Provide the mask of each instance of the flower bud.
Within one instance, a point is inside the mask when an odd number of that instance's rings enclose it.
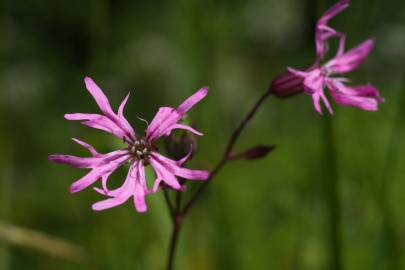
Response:
[[[246,159],[257,159],[262,158],[268,155],[271,151],[275,149],[275,145],[258,145],[254,147],[245,151],[244,155]]]
[[[182,129],[180,129],[173,132],[167,137],[165,139],[165,147],[168,155],[173,159],[178,160],[182,158],[188,154],[190,150],[190,147],[192,147],[193,153],[197,148],[197,139],[195,134]],[[186,117],[181,123],[186,123],[187,119]],[[191,155],[190,159],[193,156]]]
[[[276,96],[282,98],[288,97],[299,93],[303,91],[303,78],[297,76],[289,72],[287,72],[277,76],[272,82],[270,87],[270,91]]]
[[[240,153],[235,155],[232,155],[227,159],[232,160],[236,160],[245,159],[250,160],[263,158],[269,154],[269,153],[275,149],[276,145],[257,145],[255,146],[250,148]]]

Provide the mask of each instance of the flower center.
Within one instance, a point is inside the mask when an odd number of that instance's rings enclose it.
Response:
[[[320,74],[325,77],[330,77],[331,74],[332,76],[332,72],[329,66],[327,64],[321,67],[321,69]]]
[[[151,150],[151,145],[143,138],[141,139],[136,139],[134,143],[129,149],[133,157],[138,160],[143,160],[147,161],[149,158]]]

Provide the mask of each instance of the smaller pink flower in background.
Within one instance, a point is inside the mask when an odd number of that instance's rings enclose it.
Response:
[[[317,21],[315,37],[316,51],[316,58],[314,63],[311,67],[304,71],[300,71],[292,68],[288,68],[288,73],[279,75],[272,83],[271,89],[275,95],[282,97],[288,96],[304,91],[312,96],[315,109],[322,115],[322,111],[320,101],[322,100],[329,112],[333,114],[332,108],[324,92],[324,88],[329,89],[331,96],[337,104],[354,106],[365,110],[374,111],[378,110],[378,103],[384,101],[375,87],[370,84],[357,86],[349,86],[344,83],[350,81],[344,77],[335,77],[332,75],[344,74],[354,70],[365,61],[374,45],[374,40],[370,38],[345,53],[345,35],[328,26],[328,21],[343,10],[349,6],[349,0],[341,0],[324,13],[324,15]],[[333,37],[339,37],[339,45],[336,55],[330,60],[325,63],[321,64],[328,50],[328,40]]]
[[[129,93],[119,107],[117,114],[113,111],[106,96],[90,77],[85,77],[85,83],[87,89],[93,97],[103,114],[96,114],[78,113],[65,115],[66,120],[80,120],[82,124],[108,132],[122,139],[126,143],[127,147],[105,154],[98,153],[92,146],[77,139],[72,139],[77,143],[88,149],[93,157],[79,157],[67,155],[50,155],[49,160],[54,162],[67,164],[79,168],[92,169],[87,174],[72,184],[70,190],[73,193],[83,190],[101,178],[102,188],[93,188],[99,193],[110,198],[93,204],[92,209],[97,210],[102,210],[120,205],[133,196],[135,208],[139,212],[144,212],[148,209],[145,200],[145,196],[152,192],[156,192],[162,181],[175,190],[183,190],[177,179],[179,177],[190,180],[204,180],[208,178],[210,172],[202,170],[193,170],[182,167],[183,163],[190,157],[192,148],[186,156],[179,160],[172,160],[160,154],[154,146],[154,142],[161,137],[170,135],[171,131],[175,129],[184,129],[197,135],[203,135],[189,126],[178,123],[187,111],[207,95],[209,89],[205,86],[187,99],[177,108],[161,107],[147,128],[144,136],[137,135],[124,116],[124,108],[129,97]],[[108,189],[107,180],[112,173],[127,162],[130,164],[127,176],[122,186],[113,190]],[[148,164],[152,166],[156,176],[152,189],[148,188],[145,176],[145,168]]]

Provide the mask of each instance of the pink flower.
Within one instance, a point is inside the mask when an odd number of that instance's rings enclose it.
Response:
[[[67,164],[79,168],[91,169],[87,174],[72,184],[70,190],[73,193],[83,190],[101,178],[102,188],[94,188],[98,193],[108,196],[108,199],[93,204],[92,209],[101,210],[114,207],[127,201],[130,197],[134,197],[134,204],[137,212],[144,212],[148,209],[145,200],[145,196],[152,192],[156,192],[162,181],[175,190],[183,190],[176,177],[192,180],[204,180],[208,178],[208,171],[187,169],[181,166],[190,156],[192,148],[188,154],[180,160],[172,160],[160,154],[154,146],[155,141],[163,136],[167,136],[175,129],[184,129],[198,135],[203,135],[189,126],[178,123],[187,111],[207,95],[209,89],[205,86],[183,102],[177,109],[169,107],[161,107],[147,128],[144,137],[137,134],[125,118],[123,111],[129,96],[129,93],[119,107],[117,114],[113,111],[106,96],[90,77],[85,77],[86,87],[95,100],[103,114],[90,114],[78,113],[65,115],[66,120],[80,120],[82,124],[108,132],[122,139],[126,143],[127,147],[105,154],[98,153],[92,146],[77,139],[72,139],[77,143],[88,149],[93,157],[79,157],[67,155],[50,155],[49,160],[54,162]],[[114,171],[127,162],[130,164],[127,176],[122,186],[113,190],[108,189],[107,180]],[[150,164],[154,170],[156,175],[152,190],[148,189],[145,177],[145,167]]]
[[[318,21],[316,27],[315,39],[317,56],[313,65],[305,71],[300,71],[292,68],[288,68],[289,73],[278,76],[272,83],[272,90],[274,94],[282,97],[297,93],[303,90],[312,96],[314,105],[317,112],[322,113],[320,102],[322,100],[330,113],[334,114],[330,104],[324,93],[325,88],[329,89],[331,95],[335,102],[341,105],[348,105],[357,107],[366,110],[374,111],[378,110],[378,103],[385,101],[380,96],[378,90],[370,84],[357,86],[347,86],[348,79],[344,77],[335,77],[334,75],[344,74],[354,70],[365,61],[374,44],[374,40],[370,38],[357,46],[345,52],[345,35],[328,26],[328,21],[343,10],[349,6],[349,0],[341,0],[324,13],[324,14]],[[330,60],[321,64],[328,50],[328,39],[332,37],[339,37],[339,45],[336,55]]]

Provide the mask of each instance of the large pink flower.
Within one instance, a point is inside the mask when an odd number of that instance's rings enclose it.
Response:
[[[316,54],[316,58],[314,63],[311,67],[304,71],[300,71],[292,68],[288,68],[288,72],[277,77],[272,83],[272,90],[274,94],[283,97],[297,93],[303,90],[312,96],[314,105],[317,112],[322,113],[320,102],[322,100],[330,113],[334,114],[330,104],[324,93],[325,88],[329,89],[331,95],[337,104],[354,106],[366,110],[374,111],[378,109],[378,103],[385,101],[380,96],[378,90],[370,84],[357,86],[349,86],[344,83],[350,81],[343,77],[335,77],[338,75],[351,72],[364,62],[371,50],[374,44],[374,40],[370,38],[345,53],[345,45],[346,35],[335,30],[328,25],[328,21],[343,10],[349,6],[349,0],[341,0],[324,13],[324,14],[317,22],[315,34]],[[328,49],[328,40],[333,37],[339,37],[339,45],[336,55],[330,60],[325,62],[324,59]]]
[[[122,139],[126,143],[127,147],[105,154],[98,153],[92,146],[77,139],[72,140],[88,149],[93,157],[79,157],[67,155],[50,155],[49,160],[54,162],[67,164],[75,167],[92,169],[87,174],[72,184],[70,190],[73,194],[84,189],[101,179],[102,188],[94,188],[97,192],[110,198],[93,204],[92,209],[97,210],[102,210],[120,205],[133,196],[135,208],[139,212],[144,212],[148,209],[144,198],[149,193],[157,191],[162,181],[172,188],[178,190],[183,190],[176,177],[192,180],[204,180],[208,178],[208,171],[198,170],[193,170],[182,167],[183,163],[188,159],[191,153],[191,147],[188,155],[178,161],[170,159],[160,154],[154,146],[154,142],[160,137],[169,135],[173,129],[185,129],[197,135],[203,135],[189,126],[178,123],[187,111],[207,95],[209,89],[205,86],[187,99],[177,108],[161,107],[147,128],[144,136],[138,135],[125,118],[123,112],[129,93],[119,107],[117,114],[113,111],[106,96],[90,77],[85,77],[86,87],[95,100],[103,114],[90,114],[84,113],[66,114],[65,118],[69,120],[80,120],[82,124],[108,132]],[[113,172],[125,163],[130,163],[129,170],[126,179],[121,187],[110,191],[107,186],[107,180]],[[152,165],[156,175],[152,190],[147,187],[145,176],[145,169],[146,165]]]

